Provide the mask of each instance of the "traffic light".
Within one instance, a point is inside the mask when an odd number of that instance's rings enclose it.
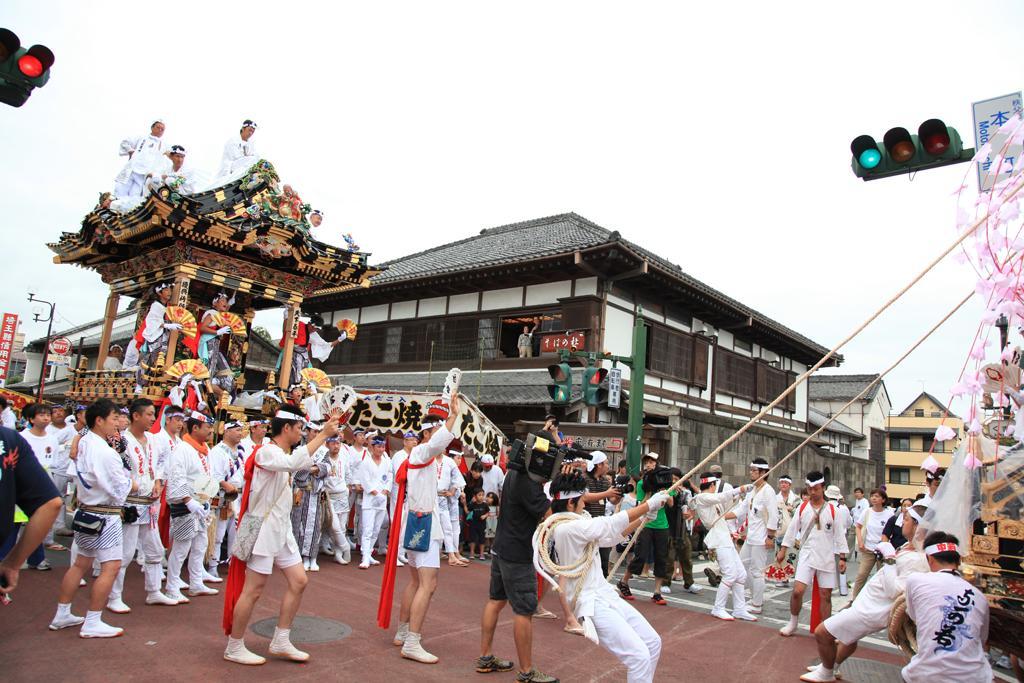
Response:
[[[44,86],[49,80],[51,67],[54,61],[54,55],[49,48],[37,44],[27,49],[21,48],[20,40],[17,35],[8,29],[0,28],[0,102],[18,108],[27,101],[33,89]]]
[[[606,369],[593,366],[589,366],[584,370],[583,377],[583,392],[584,402],[590,406],[596,406],[601,405],[607,402],[608,392],[607,385],[602,386],[607,376],[608,372]]]
[[[572,378],[571,369],[568,363],[564,362],[548,366],[548,371],[553,383],[548,385],[548,391],[554,404],[566,404],[571,402],[572,390]]]
[[[913,135],[904,127],[894,127],[887,131],[883,137],[881,146],[871,135],[861,135],[855,138],[850,145],[852,156],[851,164],[854,174],[865,181],[889,177],[969,161],[974,157],[974,149],[964,150],[959,133],[939,119],[934,118],[924,121],[918,128],[917,135]]]

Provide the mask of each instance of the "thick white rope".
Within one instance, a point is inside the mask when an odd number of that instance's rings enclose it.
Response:
[[[587,544],[581,557],[574,564],[558,565],[551,556],[549,550],[553,541],[555,528],[561,524],[579,520],[581,516],[574,513],[564,512],[549,516],[539,524],[533,536],[534,564],[537,573],[551,584],[555,591],[562,590],[557,579],[562,577],[576,580],[570,608],[574,609],[584,583],[584,579],[590,571],[594,557],[597,553],[597,544],[592,542]]]

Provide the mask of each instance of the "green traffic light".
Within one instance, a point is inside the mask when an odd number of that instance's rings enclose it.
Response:
[[[868,149],[862,152],[858,160],[861,166],[867,169],[875,168],[881,162],[881,155],[877,149]]]

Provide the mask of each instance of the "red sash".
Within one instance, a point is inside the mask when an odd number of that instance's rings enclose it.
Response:
[[[377,619],[378,626],[383,629],[387,629],[390,624],[399,550],[401,546],[402,512],[405,500],[405,489],[408,477],[408,469],[423,469],[433,464],[433,459],[421,464],[411,464],[407,458],[400,467],[395,476],[397,491],[395,510],[395,515],[398,519],[392,519],[390,524],[387,555],[385,561],[381,592],[379,600]]]
[[[246,568],[247,564],[233,555],[230,558],[228,578],[225,587],[225,600],[222,618],[222,624],[225,634],[230,636],[233,625],[233,612],[244,586]],[[245,464],[244,482],[245,482],[240,502],[240,510],[236,522],[236,528],[247,511],[256,466],[255,455],[263,444],[257,444]]]

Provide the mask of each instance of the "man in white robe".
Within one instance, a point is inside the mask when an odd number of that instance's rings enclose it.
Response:
[[[362,560],[358,568],[366,570],[371,566],[381,564],[371,555],[388,513],[388,502],[391,492],[392,476],[390,459],[384,448],[386,439],[381,436],[375,436],[371,443],[370,455],[361,461],[357,479],[362,487],[361,511],[362,515],[362,534],[360,544]]]
[[[242,488],[245,458],[248,454],[240,443],[243,426],[241,421],[230,421],[225,424],[221,441],[210,449],[210,466],[212,479],[218,483],[220,489],[212,503],[213,512],[216,516],[216,527],[207,572],[216,578],[220,561],[221,547],[226,538],[229,556],[235,537],[236,518],[239,496]]]
[[[133,138],[127,138],[120,143],[119,155],[128,157],[128,161],[115,180],[115,193],[118,198],[138,197],[144,194],[147,180],[161,169],[164,161],[165,144],[162,138],[166,125],[159,119],[152,123],[149,135]]]
[[[755,457],[749,469],[750,477],[755,489],[745,497],[737,508],[739,521],[746,526],[746,540],[740,552],[740,559],[747,574],[746,585],[751,589],[751,602],[747,610],[753,614],[760,614],[763,608],[765,585],[764,576],[771,552],[775,547],[775,538],[779,524],[776,493],[763,477],[770,469],[766,459]]]
[[[149,178],[148,187],[155,192],[162,186],[166,186],[176,193],[183,195],[194,193],[197,189],[195,173],[189,168],[184,165],[186,154],[185,148],[180,145],[172,145],[169,151],[154,174]]]
[[[254,121],[247,119],[241,125],[238,136],[227,141],[224,146],[221,165],[217,175],[221,178],[231,176],[252,166],[258,159],[254,144],[251,139],[256,131],[257,125]]]

